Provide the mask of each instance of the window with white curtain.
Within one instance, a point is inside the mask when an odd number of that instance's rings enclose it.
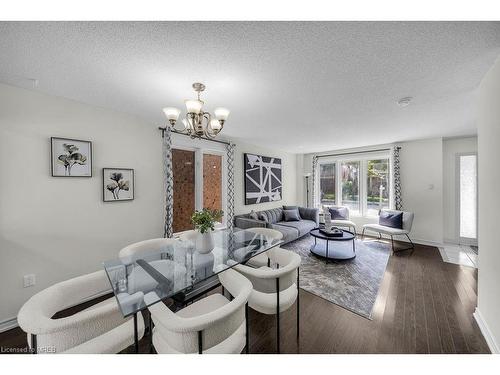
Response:
[[[389,150],[380,152],[369,152],[356,154],[342,155],[331,157],[320,158],[317,178],[319,188],[317,194],[319,194],[318,201],[323,205],[336,205],[348,207],[351,214],[355,216],[378,216],[380,209],[392,207],[392,160]]]

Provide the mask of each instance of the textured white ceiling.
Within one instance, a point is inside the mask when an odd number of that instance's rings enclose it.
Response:
[[[32,84],[27,78],[35,78],[39,81],[36,90],[138,115],[158,125],[165,122],[161,108],[168,106],[183,107],[183,99],[194,97],[190,84],[199,80],[208,86],[203,97],[209,110],[223,105],[232,111],[223,133],[250,143],[300,153],[361,146],[437,136],[452,136],[475,133],[475,91],[481,79],[500,53],[500,22],[164,22],[0,22],[0,82],[30,88]],[[399,108],[395,102],[403,96],[414,96],[414,101],[407,107]]]

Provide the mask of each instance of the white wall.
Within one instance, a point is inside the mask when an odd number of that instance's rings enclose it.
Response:
[[[500,159],[500,61],[498,58],[495,64],[484,78],[480,86],[478,121],[478,134],[479,218],[479,262],[478,285],[478,307],[475,315],[493,352],[500,353],[500,300],[499,296],[500,284],[500,244],[498,240],[498,229],[500,206],[499,188],[500,184],[500,170],[498,166]]]
[[[442,177],[443,165],[442,138],[424,140],[398,143],[402,148],[400,154],[400,159],[402,191],[402,196],[404,209],[416,213],[411,236],[417,242],[429,243],[443,243],[443,230]],[[312,172],[312,157],[316,155],[347,152],[360,152],[388,147],[391,145],[378,145],[363,148],[344,150],[336,150],[315,154],[306,154],[303,158],[303,173]],[[360,230],[363,224],[377,222],[378,218],[358,217],[351,217]],[[299,194],[305,196],[303,189]]]
[[[0,302],[0,323],[15,317],[22,304],[32,295],[56,282],[100,269],[102,261],[116,257],[119,249],[130,243],[163,235],[163,179],[161,139],[157,126],[136,117],[52,96],[0,84]],[[295,155],[256,147],[236,141],[235,190],[236,213],[296,203],[296,170]],[[284,169],[284,197],[280,202],[249,206],[243,206],[243,151],[283,158]],[[93,178],[54,178],[50,176],[50,136],[84,139],[93,141]],[[102,167],[122,167],[135,169],[135,200],[127,202],[102,203]],[[36,287],[23,288],[23,275],[36,273]]]
[[[297,179],[296,156],[295,154],[281,152],[277,150],[271,150],[236,141],[235,156],[235,215],[248,213],[252,210],[257,211],[278,207],[285,205],[297,205]],[[277,202],[271,202],[249,205],[245,205],[244,198],[244,178],[243,173],[244,153],[252,153],[265,156],[277,157],[282,159],[283,172],[282,176],[283,180],[283,193],[282,200]]]
[[[137,118],[59,98],[4,85],[0,85],[0,266],[0,322],[16,316],[20,307],[31,295],[58,281],[100,269],[102,261],[116,257],[119,249],[129,243],[149,238],[161,237],[163,232],[161,138],[153,126]],[[50,176],[50,136],[67,137],[93,141],[93,178],[54,178]],[[136,192],[134,201],[106,203],[102,201],[102,167],[122,167],[135,169]],[[36,286],[23,289],[23,274],[36,273]]]
[[[412,238],[421,242],[428,241],[441,244],[443,240],[443,189],[442,185],[443,175],[443,165],[442,138],[433,139],[423,140],[401,143],[400,162],[403,206],[405,210],[411,211],[415,213],[412,232]]]
[[[455,243],[459,243],[459,222],[458,218],[459,210],[459,189],[456,171],[456,162],[458,154],[471,153],[477,153],[477,136],[472,137],[445,139],[443,142],[443,236],[445,242]]]

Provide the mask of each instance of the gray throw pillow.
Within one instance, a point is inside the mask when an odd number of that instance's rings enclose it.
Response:
[[[403,224],[402,220],[403,218],[403,214],[402,212],[396,213],[392,213],[385,211],[381,211],[379,215],[379,224],[388,227],[396,228],[397,229],[402,229]]]
[[[290,210],[283,210],[283,213],[285,221],[299,221],[301,220],[300,217],[298,210],[299,209],[292,209]]]
[[[345,207],[329,207],[329,210],[331,217],[332,220],[347,220],[348,218],[348,209]]]
[[[268,220],[267,215],[266,215],[262,213],[261,212],[258,216],[258,219],[263,221],[267,223],[268,223]]]
[[[259,219],[257,214],[256,212],[252,210],[249,214],[249,217],[254,220],[258,220]]]

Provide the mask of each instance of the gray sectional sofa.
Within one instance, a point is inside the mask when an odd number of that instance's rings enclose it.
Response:
[[[309,208],[293,206],[283,206],[282,208],[278,208],[262,211],[254,212],[254,218],[250,217],[250,214],[238,215],[234,217],[234,225],[238,228],[245,229],[255,227],[265,227],[278,230],[283,234],[285,242],[290,242],[308,233],[313,229],[319,227],[319,209],[315,208]],[[300,217],[300,221],[285,221],[284,219],[283,210],[291,209],[298,208]]]

